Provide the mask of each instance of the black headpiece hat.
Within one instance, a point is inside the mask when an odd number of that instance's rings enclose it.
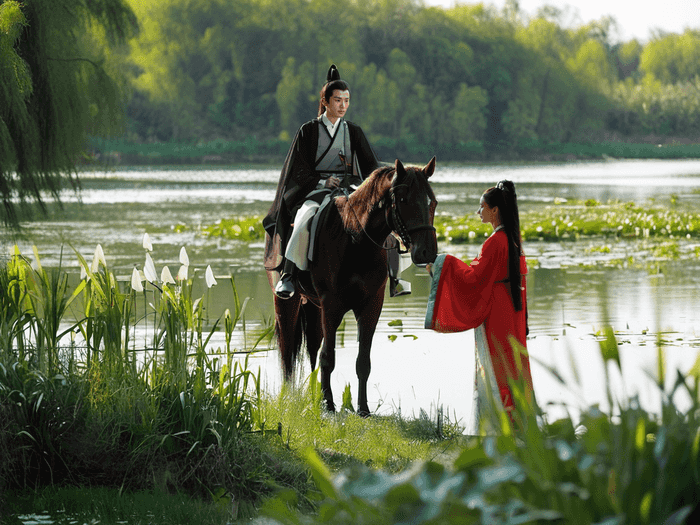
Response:
[[[327,83],[329,83],[341,79],[340,75],[334,63],[329,68],[327,75]]]

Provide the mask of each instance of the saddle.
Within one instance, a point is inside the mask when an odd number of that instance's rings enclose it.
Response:
[[[317,242],[320,232],[324,230],[324,226],[333,203],[333,199],[338,195],[338,192],[328,192],[326,191],[322,197],[319,207],[310,223],[310,240],[309,244],[308,257],[311,262],[317,258],[317,252],[319,243]],[[314,303],[318,303],[318,299],[311,280],[311,274],[309,270],[298,270],[295,277],[296,285],[298,292]],[[313,194],[308,197],[313,198]]]

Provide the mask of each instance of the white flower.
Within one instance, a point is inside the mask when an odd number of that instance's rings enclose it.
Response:
[[[103,250],[99,243],[96,247],[91,266],[91,270],[94,274],[98,271],[100,262],[106,268],[106,262]]]
[[[80,280],[83,280],[87,278],[88,276],[85,266],[82,264],[80,264],[80,271],[81,269],[80,276]]]
[[[144,289],[141,281],[141,277],[138,270],[135,266],[132,272],[131,283],[132,289],[137,292],[142,292]]]
[[[214,276],[212,269],[210,265],[208,265],[206,270],[205,273],[205,280],[208,288],[210,288],[215,285],[217,284],[217,282]]]
[[[172,284],[176,284],[174,279],[168,267],[169,266],[164,266],[162,271],[160,280],[164,283]]]
[[[149,234],[148,233],[144,233],[142,244],[143,248],[148,251],[153,251],[153,249]]]
[[[180,268],[177,275],[177,279],[181,281],[187,280],[188,276],[188,266],[183,264]]]
[[[153,261],[149,253],[147,251],[146,256],[146,260],[144,266],[144,271],[145,277],[148,281],[153,283],[158,281],[156,269]]]
[[[185,247],[183,246],[180,251],[180,253],[179,260],[182,265],[189,266],[189,259]]]

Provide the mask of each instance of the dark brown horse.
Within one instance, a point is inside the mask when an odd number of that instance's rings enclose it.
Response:
[[[421,267],[435,260],[437,244],[433,220],[436,201],[428,180],[435,170],[435,157],[423,169],[410,167],[406,169],[398,159],[393,167],[382,167],[376,170],[349,196],[337,196],[322,221],[321,233],[316,241],[318,255],[310,263],[308,272],[300,274],[298,293],[286,301],[275,297],[275,327],[285,378],[290,379],[304,337],[313,370],[316,365],[318,350],[323,342],[320,358],[321,383],[326,407],[330,412],[335,410],[330,379],[335,366],[336,332],[346,313],[353,310],[358,326],[359,352],[356,362],[356,370],[359,380],[358,413],[366,417],[370,413],[367,398],[367,383],[370,372],[370,352],[374,333],[383,305],[388,272],[385,240],[393,231],[411,251],[413,263]],[[269,276],[272,285],[275,275],[271,271]]]

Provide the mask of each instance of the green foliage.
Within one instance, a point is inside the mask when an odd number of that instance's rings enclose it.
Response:
[[[697,417],[700,404],[700,379],[696,367],[685,376],[679,372],[675,383],[670,389],[664,389],[664,368],[660,364],[657,384],[662,391],[662,406],[658,415],[641,410],[636,398],[613,402],[608,415],[594,406],[582,412],[578,426],[571,418],[536,423],[537,408],[516,394],[516,420],[523,422],[511,430],[507,423],[501,435],[468,439],[456,459],[445,462],[426,461],[396,475],[355,463],[336,475],[332,475],[313,451],[307,452],[307,460],[321,496],[314,515],[302,515],[294,510],[295,499],[288,494],[266,503],[263,512],[285,524],[318,523],[426,524],[529,523],[558,522],[584,524],[616,523],[691,523],[697,518],[700,481]],[[614,332],[608,327],[601,341],[601,355],[607,367],[609,361],[621,368]],[[673,405],[672,398],[679,390],[690,396],[692,406],[683,412]],[[664,361],[663,351],[659,348],[659,362]]]
[[[284,146],[270,153],[280,158],[301,123],[316,116],[319,90],[330,62],[336,63],[351,87],[352,103],[348,117],[362,126],[381,157],[417,157],[434,154],[444,159],[480,159],[496,155],[616,155],[613,143],[602,151],[579,143],[570,151],[561,151],[561,143],[605,140],[607,130],[625,135],[634,133],[687,134],[697,127],[694,91],[687,88],[699,72],[686,49],[696,38],[692,32],[673,36],[682,43],[668,47],[674,59],[669,68],[682,61],[684,75],[672,78],[658,73],[648,58],[669,36],[642,46],[635,41],[618,44],[612,40],[616,24],[609,17],[572,28],[560,11],[546,9],[530,20],[522,16],[514,3],[500,12],[483,6],[456,6],[450,9],[427,8],[410,1],[351,0],[271,3],[263,0],[249,0],[232,6],[223,0],[162,0],[146,3],[131,1],[143,28],[122,64],[135,91],[130,106],[130,142],[201,143],[195,148],[180,148],[175,156],[162,154],[157,146],[140,161],[163,162],[194,157],[237,161],[245,158],[240,153],[202,153],[203,144],[222,139],[232,145],[254,135],[259,144],[279,139]],[[631,145],[617,156],[659,156],[656,150]],[[533,141],[552,146],[529,151],[520,145]],[[664,151],[665,155],[678,156],[678,152]]]
[[[134,99],[135,118],[132,129],[142,140],[184,140],[203,135],[236,140],[253,133],[288,140],[301,123],[315,116],[319,91],[329,64],[335,62],[352,89],[352,102],[349,118],[361,124],[371,139],[416,140],[431,147],[481,141],[505,132],[501,138],[509,141],[532,137],[562,140],[588,118],[603,118],[588,84],[598,88],[602,71],[608,83],[612,68],[601,44],[593,38],[595,26],[578,32],[559,28],[545,37],[516,19],[506,22],[495,13],[459,6],[448,10],[423,8],[410,0],[330,3],[326,0],[277,4],[259,0],[252,0],[232,6],[225,1],[161,0],[147,4],[132,2],[143,28],[138,38],[132,41],[133,85],[145,98]],[[547,71],[548,82],[543,86],[540,78]],[[167,115],[156,107],[171,107]],[[593,51],[577,53],[586,45]],[[563,37],[564,46],[555,42]]]
[[[0,190],[3,206],[0,212],[3,224],[15,225],[19,219],[17,205],[33,199],[42,207],[47,194],[57,199],[67,180],[75,187],[76,181],[72,175],[76,160],[83,150],[87,132],[99,134],[116,128],[120,120],[122,98],[117,84],[104,64],[104,53],[109,45],[122,43],[136,31],[136,18],[123,0],[63,0],[59,9],[53,0],[28,0],[24,2],[11,1],[0,4]]]
[[[700,61],[698,57],[700,52],[700,36],[697,31],[688,28],[681,34],[668,34],[651,40],[644,48],[640,56],[639,69],[666,84],[675,84],[694,80],[700,72]]]

